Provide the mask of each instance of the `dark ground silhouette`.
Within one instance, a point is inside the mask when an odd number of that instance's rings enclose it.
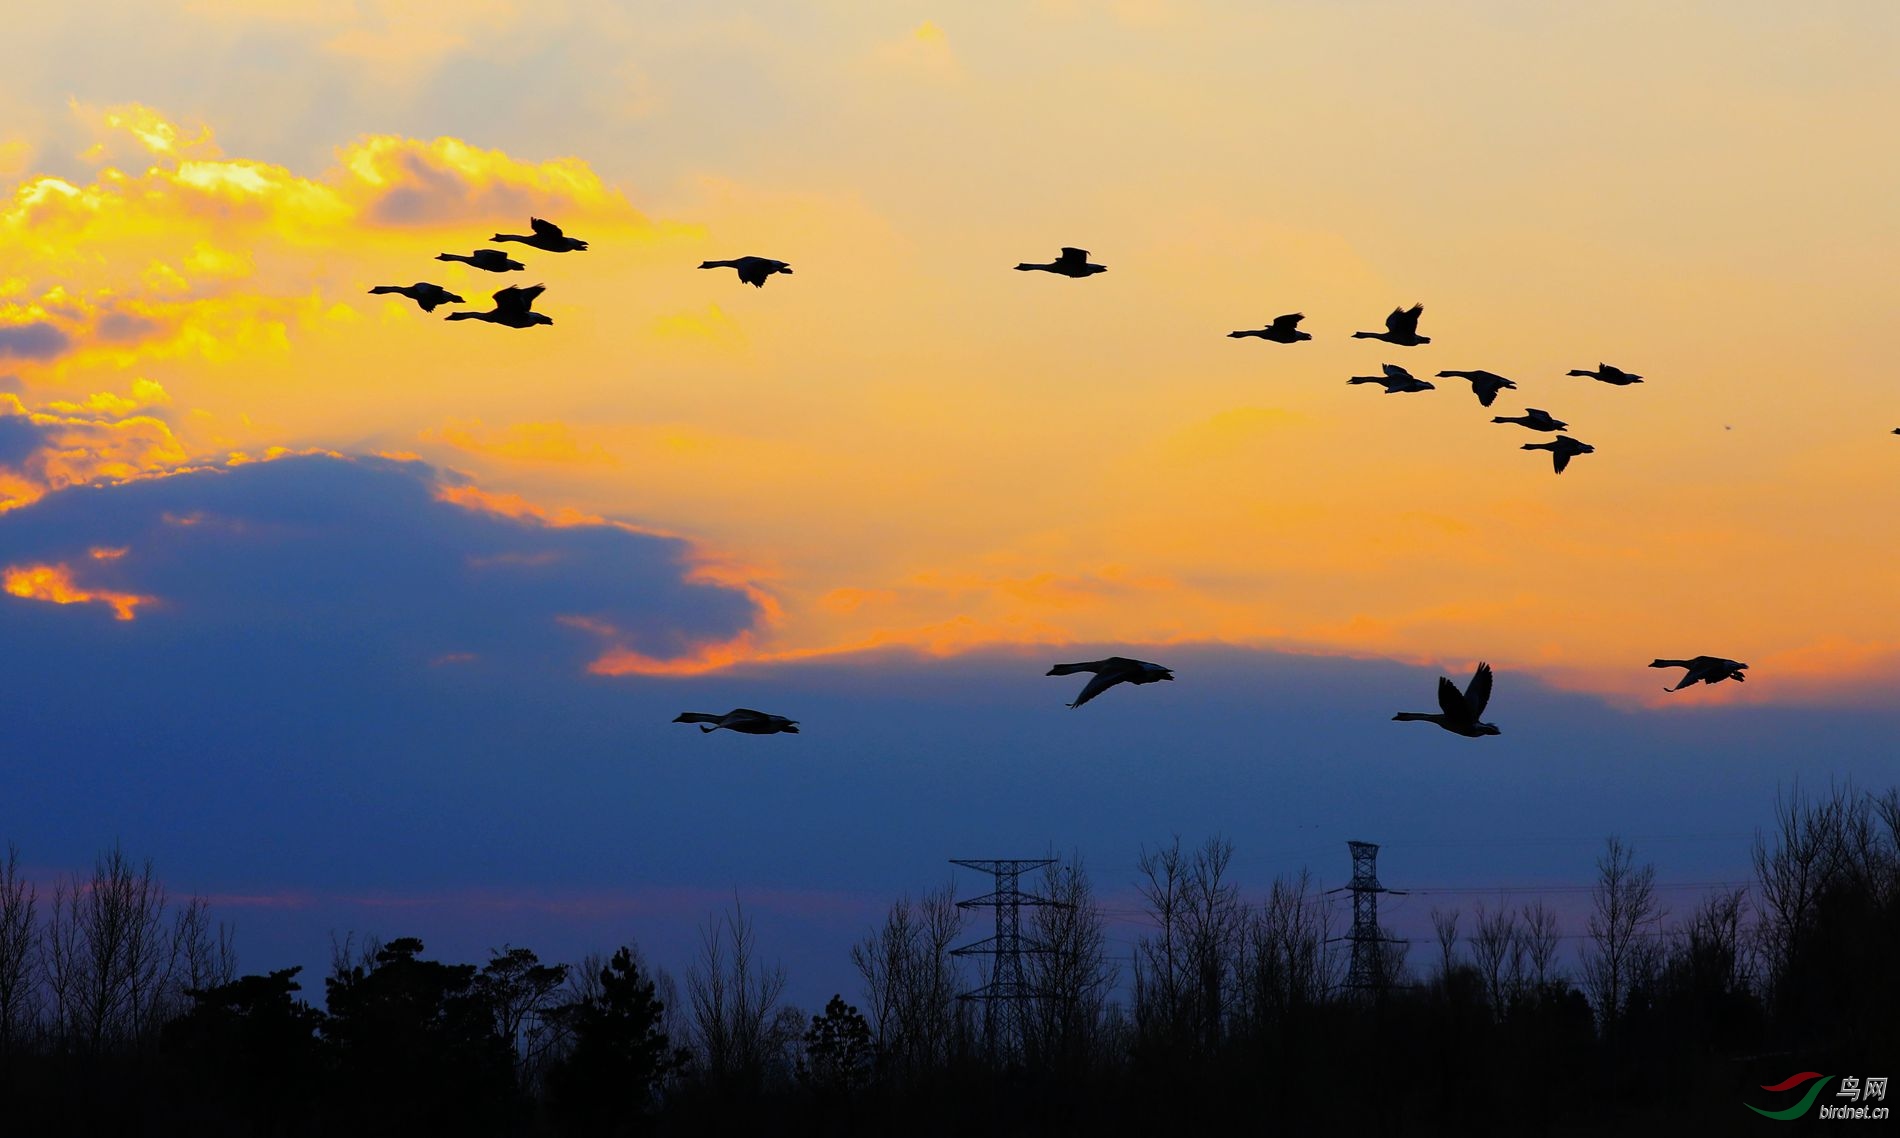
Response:
[[[110,850],[89,877],[40,889],[20,876],[17,853],[0,864],[0,1127],[8,1135],[585,1135],[716,1134],[866,1135],[1206,1133],[1243,1119],[1264,1133],[1552,1135],[1789,1132],[1747,1108],[1787,1109],[1797,1093],[1765,1091],[1804,1071],[1863,1080],[1893,1075],[1900,1044],[1900,794],[1842,790],[1780,799],[1773,831],[1757,837],[1753,887],[1709,894],[1689,913],[1662,912],[1652,869],[1615,838],[1603,850],[1587,928],[1565,932],[1543,904],[1432,914],[1439,940],[1430,952],[1389,944],[1369,988],[1346,989],[1339,929],[1306,873],[1283,877],[1251,904],[1227,875],[1232,845],[1146,847],[1136,869],[1148,923],[1131,956],[1112,957],[1086,870],[1077,859],[1050,865],[1035,892],[1057,903],[1026,910],[1022,1018],[990,1022],[958,993],[983,982],[950,953],[969,932],[948,890],[901,900],[851,953],[865,984],[813,1015],[782,1005],[783,970],[765,964],[741,908],[710,921],[681,985],[626,946],[568,967],[506,945],[481,964],[434,961],[418,938],[335,945],[319,1011],[298,968],[239,976],[229,940],[200,903],[170,904],[149,865]],[[1561,937],[1581,938],[1577,975],[1559,967]]]

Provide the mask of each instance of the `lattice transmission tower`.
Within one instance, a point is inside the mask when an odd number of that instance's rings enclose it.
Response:
[[[1065,903],[1021,892],[1020,875],[1054,864],[1055,858],[1036,859],[951,859],[951,864],[993,874],[995,887],[989,894],[957,903],[960,909],[994,908],[996,925],[991,937],[951,950],[955,956],[987,955],[993,959],[988,983],[960,995],[960,999],[984,1002],[986,1041],[992,1056],[1003,1063],[1021,1055],[1028,1002],[1035,994],[1023,977],[1022,956],[1050,951],[1047,947],[1024,938],[1021,928],[1021,909],[1025,906],[1061,906]]]
[[[1344,938],[1351,946],[1346,988],[1356,995],[1372,994],[1383,990],[1391,982],[1393,970],[1389,945],[1406,943],[1402,938],[1386,937],[1378,923],[1378,899],[1380,894],[1404,895],[1405,891],[1385,889],[1378,881],[1376,871],[1377,843],[1348,841],[1354,871],[1350,883],[1328,893],[1351,892],[1353,916],[1351,932]]]

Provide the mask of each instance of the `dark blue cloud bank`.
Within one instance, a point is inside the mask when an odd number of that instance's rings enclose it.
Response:
[[[1900,712],[1762,706],[1627,712],[1504,669],[1488,716],[1505,734],[1473,741],[1388,717],[1430,705],[1436,672],[1385,662],[1197,645],[1134,650],[1177,668],[1177,683],[1115,689],[1079,711],[1065,709],[1080,680],[1042,676],[1048,665],[1132,646],[987,651],[941,660],[895,651],[754,667],[689,678],[587,675],[599,638],[558,618],[581,615],[623,629],[631,647],[659,657],[749,628],[760,616],[743,592],[689,581],[684,543],[607,526],[546,527],[441,502],[436,473],[415,463],[306,457],[56,494],[0,518],[0,565],[66,562],[82,586],[156,597],[123,622],[104,604],[57,605],[0,595],[0,832],[37,868],[79,868],[112,840],[155,860],[176,891],[277,899],[227,905],[247,968],[323,962],[330,928],[421,935],[446,954],[470,957],[507,940],[566,957],[634,935],[663,963],[680,964],[707,908],[736,889],[759,913],[768,948],[785,954],[801,1002],[852,989],[846,950],[884,899],[945,882],[949,859],[1081,851],[1107,894],[1127,893],[1140,845],[1226,833],[1250,890],[1304,864],[1339,885],[1348,837],[1383,842],[1382,877],[1410,887],[1585,882],[1604,834],[1630,835],[1666,883],[1745,878],[1749,833],[1769,819],[1778,788],[1850,778],[1869,788],[1895,783]],[[669,721],[682,709],[721,711],[741,704],[802,719],[801,736],[706,735]],[[1476,900],[1463,894],[1394,903],[1399,928],[1429,936],[1428,906]],[[89,558],[93,547],[127,549],[116,561]]]

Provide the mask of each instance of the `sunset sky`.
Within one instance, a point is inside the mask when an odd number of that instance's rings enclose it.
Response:
[[[247,970],[326,960],[328,930],[413,934],[466,956],[507,939],[559,957],[635,937],[677,968],[699,920],[734,893],[754,907],[808,1004],[851,982],[843,953],[889,898],[948,880],[947,859],[1079,851],[1123,905],[1141,844],[1227,833],[1250,889],[1303,864],[1342,882],[1347,838],[1388,841],[1387,878],[1443,889],[1583,882],[1604,834],[1629,834],[1666,883],[1745,879],[1749,836],[1792,784],[1889,786],[1900,774],[1900,403],[1889,343],[1900,292],[1900,152],[1891,143],[1900,14],[1891,4],[875,3],[628,5],[587,0],[203,0],[36,8],[11,15],[0,62],[0,835],[48,882],[117,840],[236,923]],[[429,280],[484,303],[502,285],[545,283],[550,328],[450,324],[369,287]],[[1499,670],[1491,740],[1388,722],[1482,659]],[[1114,652],[1173,664],[1178,683],[1116,690],[1073,714],[1048,664]],[[593,245],[502,276],[432,260],[525,228],[536,214]],[[1344,383],[1382,364],[1499,371],[1520,385],[1486,410],[1457,379],[1412,396]],[[1750,662],[1749,682],[1666,695],[1650,658],[1710,653]],[[747,705],[802,719],[799,737],[702,736],[670,717]],[[1597,449],[1556,477],[1534,434],[1489,418],[1544,407]],[[1431,345],[1405,349],[1348,337],[1417,300]],[[1081,282],[1009,269],[1080,245],[1110,272]],[[758,290],[696,264],[750,253],[796,267]],[[1314,340],[1289,347],[1224,335],[1298,310]],[[1563,374],[1603,361],[1648,377],[1622,389]],[[1392,919],[1422,936],[1424,899]]]

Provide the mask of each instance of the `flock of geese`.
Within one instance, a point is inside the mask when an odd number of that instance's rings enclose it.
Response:
[[[1439,712],[1399,712],[1393,720],[1429,722],[1453,734],[1474,738],[1502,733],[1496,725],[1481,721],[1493,690],[1493,669],[1482,661],[1463,691],[1448,676],[1438,679]],[[1105,659],[1054,665],[1045,675],[1093,674],[1069,707],[1078,708],[1119,684],[1141,685],[1174,679],[1173,671],[1164,665],[1113,655]],[[518,329],[553,323],[550,317],[532,310],[533,303],[546,289],[539,285],[506,287],[492,294],[493,308],[487,311],[464,310],[448,313],[447,320],[479,320]],[[723,714],[684,711],[672,722],[697,724],[703,734],[723,729],[751,735],[799,734],[799,722],[788,717],[737,707]],[[1554,436],[1549,442],[1523,444],[1522,449],[1551,451],[1556,473],[1561,474],[1574,456],[1592,453],[1595,448],[1566,434],[1568,424],[1537,408],[1527,408],[1522,416],[1495,416],[1491,422],[1513,424]],[[1674,692],[1693,685],[1745,680],[1746,663],[1701,654],[1689,659],[1655,659],[1650,668],[1685,668],[1684,677],[1664,691]],[[516,242],[551,254],[587,250],[588,242],[567,236],[557,224],[531,217],[531,234],[494,234],[492,243]],[[1417,332],[1424,305],[1396,309],[1386,318],[1384,331],[1351,333],[1354,339],[1373,339],[1404,348],[1428,344],[1432,339]],[[788,262],[746,255],[735,259],[702,261],[700,269],[732,268],[740,281],[761,289],[770,276],[794,272]],[[1090,261],[1088,250],[1064,246],[1053,262],[1016,264],[1017,271],[1039,271],[1079,279],[1106,272],[1108,267]],[[463,304],[464,298],[435,283],[419,282],[406,286],[375,286],[369,293],[404,295],[428,313],[445,304]],[[1281,314],[1263,328],[1228,332],[1230,338],[1257,338],[1278,344],[1294,344],[1314,338],[1298,328],[1304,313]],[[1501,391],[1517,389],[1515,381],[1486,370],[1444,370],[1437,377],[1467,380],[1482,407],[1491,407]],[[1389,394],[1416,393],[1436,388],[1399,365],[1381,364],[1382,376],[1354,376],[1348,385],[1378,384]],[[499,249],[485,248],[466,254],[439,253],[437,259],[498,273],[524,270],[526,266]],[[1601,362],[1595,370],[1575,369],[1566,374],[1618,386],[1640,383],[1644,377]]]

